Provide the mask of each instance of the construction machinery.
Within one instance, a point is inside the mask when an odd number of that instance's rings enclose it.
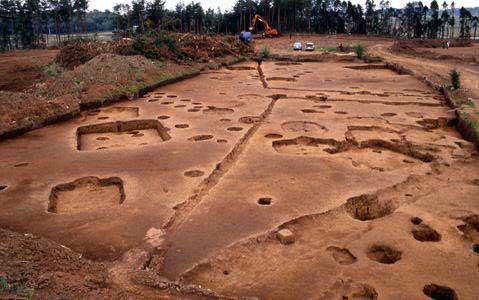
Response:
[[[268,37],[279,37],[280,35],[278,31],[270,26],[268,22],[261,16],[257,14],[253,18],[251,27],[249,29],[251,32],[255,28],[257,21],[259,21],[264,24],[265,29],[265,33],[264,31],[263,36]]]

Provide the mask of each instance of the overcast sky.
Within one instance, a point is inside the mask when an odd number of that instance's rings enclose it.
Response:
[[[113,6],[119,3],[131,3],[131,0],[90,0],[89,3],[90,10],[96,9],[101,10],[109,9],[112,10]],[[223,10],[230,10],[232,7],[235,0],[196,0],[193,2],[201,2],[203,8],[215,8],[219,7]],[[472,7],[479,6],[479,0],[456,0],[456,7],[466,6],[464,7]],[[174,8],[176,4],[182,2],[190,4],[191,0],[180,1],[174,0],[166,0],[168,8]],[[390,0],[394,7],[403,7],[409,0]],[[353,3],[359,3],[363,5],[365,1],[361,0],[352,0]],[[424,0],[423,2],[428,4],[433,0]],[[443,0],[438,0],[438,2],[441,6]],[[449,0],[446,2],[450,3],[453,1]],[[375,1],[375,2],[379,3],[379,0]]]

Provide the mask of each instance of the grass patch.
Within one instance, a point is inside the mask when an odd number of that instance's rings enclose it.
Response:
[[[22,284],[9,284],[5,278],[0,278],[0,293],[5,293],[10,294],[10,296],[4,299],[26,299],[30,300],[34,298],[34,289],[31,289],[26,287]]]
[[[262,58],[268,58],[270,56],[271,52],[269,47],[267,46],[263,46],[260,51],[260,53],[259,53]]]
[[[61,72],[56,63],[52,63],[45,68],[45,72],[48,76],[49,77],[59,77],[61,74]]]
[[[454,69],[449,73],[451,81],[452,87],[456,90],[460,88],[461,86],[461,73]]]
[[[355,47],[355,53],[358,59],[362,59],[364,56],[365,49],[363,45],[361,44],[357,44]]]
[[[331,46],[327,46],[325,47],[320,47],[316,50],[318,51],[323,52],[340,52],[338,48],[336,47]]]

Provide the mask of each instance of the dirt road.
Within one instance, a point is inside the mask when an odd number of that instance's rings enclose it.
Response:
[[[183,286],[196,285],[221,295],[267,299],[386,299],[421,300],[426,298],[474,300],[479,293],[478,224],[479,160],[474,146],[461,138],[453,127],[455,116],[439,94],[411,76],[398,74],[382,66],[359,63],[293,63],[268,61],[260,65],[250,62],[217,71],[211,71],[189,80],[164,87],[141,99],[87,112],[80,118],[40,129],[0,144],[0,186],[0,226],[49,238],[69,247],[90,259],[109,262],[110,274],[116,284],[126,284],[125,274],[136,270],[165,277]],[[137,264],[125,272],[135,258]]]
[[[450,80],[449,73],[454,69],[458,70],[461,74],[462,87],[466,89],[469,95],[473,100],[478,108],[479,106],[479,65],[476,63],[461,62],[456,60],[433,60],[420,57],[415,57],[404,55],[395,54],[390,51],[390,47],[392,46],[392,42],[388,43],[382,43],[372,46],[369,51],[391,62],[395,62],[405,66],[410,69],[415,70],[420,74],[428,77],[436,83],[442,85],[450,85]],[[451,52],[446,52],[449,50],[441,49],[437,49],[436,51],[444,54],[455,55],[460,57],[460,53],[476,53],[477,49],[479,49],[479,45],[475,44],[474,47],[457,49],[451,48]]]

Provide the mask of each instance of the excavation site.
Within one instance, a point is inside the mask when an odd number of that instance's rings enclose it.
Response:
[[[204,71],[196,77],[154,89],[142,97],[84,111],[76,118],[32,131],[0,143],[1,168],[0,181],[0,227],[22,234],[21,243],[41,243],[45,238],[63,247],[58,262],[69,266],[63,274],[80,281],[83,273],[98,268],[98,273],[87,276],[90,283],[125,289],[135,295],[132,299],[395,299],[474,300],[479,296],[479,159],[475,145],[463,138],[457,129],[458,119],[443,95],[415,77],[383,63],[367,63],[356,61],[300,62],[266,60],[242,62],[231,67]],[[58,271],[45,271],[37,282],[53,286]],[[2,232],[2,240],[14,237]],[[44,250],[44,256],[60,254]]]

